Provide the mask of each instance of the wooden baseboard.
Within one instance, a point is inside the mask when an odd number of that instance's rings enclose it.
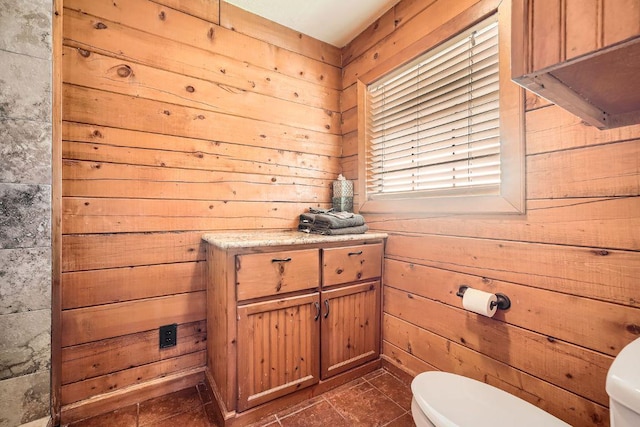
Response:
[[[381,358],[382,367],[401,380],[404,384],[410,384],[415,376],[415,374],[404,369],[396,364],[386,356],[382,355]]]
[[[185,371],[113,392],[107,393],[68,405],[63,406],[61,410],[61,424],[63,425],[105,413],[130,405],[177,391],[196,385],[204,381],[205,377],[204,372],[206,367],[201,367]]]
[[[209,372],[207,372],[206,379],[210,388],[213,393],[213,399],[216,422],[225,427],[236,427],[245,426],[259,421],[284,409],[326,392],[332,389],[349,382],[381,367],[381,360],[377,359],[351,370],[337,375],[321,382],[315,385],[279,398],[243,412],[239,413],[235,411],[227,411],[224,405],[220,399],[220,396]]]

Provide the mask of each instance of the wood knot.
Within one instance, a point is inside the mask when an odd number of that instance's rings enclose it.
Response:
[[[273,183],[277,182],[277,178],[273,177],[271,178],[271,182],[275,182]]]
[[[185,87],[187,88],[185,88],[187,92],[191,93],[195,92],[195,88],[193,86],[189,85],[187,86]]]
[[[94,24],[94,28],[100,30],[106,29],[108,28],[105,24],[101,22],[96,22],[98,23]]]
[[[170,114],[172,113],[168,110],[164,110],[163,113],[164,114],[168,116],[172,115]]]
[[[131,76],[133,73],[133,72],[130,66],[126,65],[120,65],[122,66],[118,67],[117,72],[118,76],[124,78]]]
[[[211,40],[213,40],[215,35],[215,31],[213,27],[210,27],[209,32],[208,30],[207,37]]]
[[[600,256],[605,256],[609,255],[609,251],[605,250],[594,250],[592,251],[595,255]]]
[[[373,59],[376,60],[378,59],[379,55],[377,52],[373,55]]]
[[[86,58],[90,56],[91,54],[91,52],[87,50],[80,48],[77,49],[78,52],[81,56]]]
[[[640,335],[640,325],[632,324],[630,324],[626,326],[626,330],[630,333],[636,335]]]
[[[96,129],[92,132],[92,136],[98,138],[102,138],[103,135],[102,135],[100,131]]]
[[[160,20],[164,21],[166,18],[165,12],[163,11],[161,11],[158,16]]]
[[[222,74],[226,74],[226,69],[223,68],[219,70]]]
[[[202,120],[206,119],[205,118],[205,116],[203,115],[199,115],[198,114],[197,119]]]

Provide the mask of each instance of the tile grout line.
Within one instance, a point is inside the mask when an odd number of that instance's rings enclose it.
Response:
[[[401,409],[406,412],[407,410],[403,407],[390,396],[382,390],[381,389],[377,387],[368,380],[363,378],[369,385],[379,392],[393,403],[395,404]],[[378,376],[373,378],[372,379],[378,378]],[[391,376],[394,378],[396,377]],[[405,383],[400,382],[403,384]]]
[[[282,417],[282,419],[292,416],[299,413],[320,403],[322,401],[319,401],[308,405],[293,412],[289,413],[285,416]],[[274,416],[280,425],[280,418],[277,413]],[[324,395],[323,398],[324,400]]]
[[[332,404],[332,402],[327,399],[326,396],[323,396],[323,398],[330,406],[343,420],[348,421],[344,415]]]
[[[391,420],[382,426],[383,427],[387,426],[399,419],[408,414],[411,418],[413,416],[410,413],[410,411],[406,411],[394,419]],[[413,418],[410,419],[414,420],[413,419]]]

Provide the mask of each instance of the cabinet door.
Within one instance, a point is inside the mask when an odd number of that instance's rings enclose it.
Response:
[[[242,411],[297,390],[319,382],[319,361],[320,317],[319,293],[245,305],[237,307],[238,323],[237,347],[238,369],[238,410]]]
[[[321,377],[324,379],[340,373],[378,357],[380,345],[380,281],[375,281],[348,286],[321,293],[322,306],[322,372]]]

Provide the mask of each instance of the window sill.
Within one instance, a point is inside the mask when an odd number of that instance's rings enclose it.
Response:
[[[458,196],[444,197],[419,197],[409,198],[368,200],[360,205],[358,212],[368,214],[386,213],[403,214],[424,214],[425,216],[436,213],[461,214],[525,214],[524,198],[520,195],[511,195],[507,197],[499,195],[491,196],[482,195],[462,197]]]

